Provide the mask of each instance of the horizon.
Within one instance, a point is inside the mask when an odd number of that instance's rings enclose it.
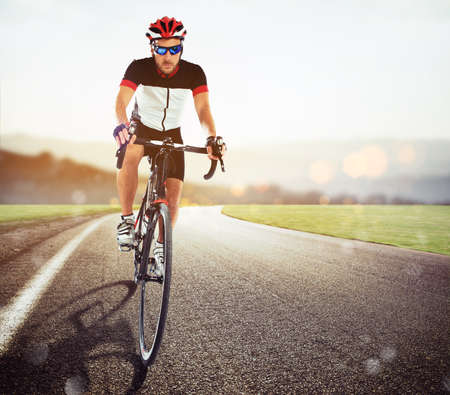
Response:
[[[441,141],[450,142],[450,133],[449,136],[440,136],[436,137],[430,136],[408,137],[370,136],[365,136],[334,138],[320,138],[306,137],[294,140],[287,140],[284,144],[281,139],[277,142],[256,142],[251,144],[252,146],[267,147],[277,145],[288,145],[305,142],[318,143],[347,143],[360,142],[365,143],[378,141],[395,142],[418,142],[422,141],[427,142],[434,142]],[[7,131],[0,134],[0,148],[2,148],[2,138],[23,137],[29,137],[33,139],[45,140],[43,139],[67,141],[81,144],[86,143],[94,143],[109,144],[115,147],[116,145],[115,141],[109,138],[105,138],[89,139],[90,138],[81,139],[71,136],[61,136],[49,134],[40,134],[36,135],[26,131],[18,130],[13,131]],[[233,143],[233,147],[237,147],[239,150],[246,149],[250,144],[236,142],[238,143]],[[186,142],[184,143],[192,145],[191,143]]]
[[[313,183],[301,182],[297,185],[284,182],[279,178],[267,180],[253,179],[247,184],[214,183],[191,179],[186,180],[185,190],[183,194],[183,204],[189,204],[193,202],[197,204],[225,203],[232,204],[365,204],[450,204],[450,174],[419,176],[415,175],[375,174],[381,167],[377,166],[367,168],[365,173],[353,177],[351,173],[336,175],[336,179],[325,180],[326,173],[317,172],[309,175]],[[100,168],[92,164],[85,163],[66,157],[59,158],[51,152],[40,153],[32,156],[0,150],[0,160],[7,171],[1,174],[0,181],[3,187],[0,199],[3,203],[51,203],[58,204],[104,203],[117,204],[114,171]],[[141,173],[136,201],[138,203],[145,187],[148,174]],[[219,170],[216,178],[221,178]],[[66,178],[61,185],[61,177]],[[203,174],[206,170],[203,163]],[[28,160],[32,166],[26,165]]]

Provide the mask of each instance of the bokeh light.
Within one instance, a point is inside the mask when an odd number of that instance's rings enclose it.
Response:
[[[333,167],[331,163],[325,160],[319,160],[314,162],[310,165],[309,172],[309,176],[311,180],[317,184],[322,185],[328,183],[333,177],[335,172]]]
[[[392,362],[395,358],[397,354],[397,352],[394,347],[389,346],[385,346],[381,351],[380,355],[381,359],[385,362]]]
[[[386,172],[388,165],[388,158],[385,152],[378,145],[370,145],[357,152],[353,152],[346,157],[343,162],[343,172],[353,178],[358,178],[364,176],[374,178],[380,176]]]
[[[397,156],[397,158],[400,163],[407,164],[411,164],[415,161],[416,157],[417,157],[415,148],[410,144],[406,144],[408,145],[403,145],[399,150]]]
[[[67,380],[65,386],[64,390],[67,395],[80,395],[87,392],[87,380],[83,377],[79,375],[71,377]]]
[[[87,197],[85,192],[81,190],[74,190],[72,194],[71,199],[74,204],[85,204],[87,200]]]
[[[246,187],[245,186],[240,184],[235,184],[237,185],[233,185],[230,190],[231,194],[236,197],[240,197],[244,195]]]
[[[257,185],[255,188],[258,193],[264,193],[268,191],[269,187],[269,185],[267,184],[259,184],[261,185]]]
[[[38,343],[34,344],[31,344],[25,351],[24,356],[27,362],[28,362],[35,366],[38,366],[42,364],[47,360],[49,352],[49,348],[47,344],[45,343]]]
[[[378,358],[371,358],[367,360],[366,359],[365,364],[366,372],[370,375],[376,375],[380,373],[381,369],[381,364]]]

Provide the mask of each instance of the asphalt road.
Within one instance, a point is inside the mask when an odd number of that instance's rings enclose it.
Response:
[[[370,393],[450,393],[450,258],[445,256],[267,227],[222,216],[218,207],[183,209],[174,234],[174,259],[169,314],[162,346],[156,362],[146,371],[140,365],[137,336],[138,293],[132,280],[132,255],[118,253],[115,242],[117,215],[108,217],[74,249],[47,289],[42,294],[0,356],[0,394],[161,393]],[[26,233],[12,230],[0,235],[3,246],[6,240],[16,251],[0,261],[0,315],[16,300],[15,296],[57,252],[89,226],[88,222],[47,234],[27,249],[26,241],[33,238],[33,226]]]

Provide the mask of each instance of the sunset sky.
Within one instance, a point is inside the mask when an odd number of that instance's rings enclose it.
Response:
[[[183,20],[188,32],[183,58],[202,66],[207,75],[212,109],[218,131],[231,145],[244,146],[254,142],[266,144],[283,140],[319,139],[334,140],[386,138],[450,138],[450,4],[448,0],[342,1],[255,1],[251,0],[154,2],[144,1],[1,0],[0,5],[1,61],[0,65],[1,113],[1,133],[24,132],[35,136],[41,135],[83,140],[110,140],[115,121],[114,103],[120,81],[127,66],[133,59],[149,56],[148,39],[144,36],[149,23],[165,15]],[[190,97],[186,106],[182,128],[187,143],[203,143],[204,139]]]

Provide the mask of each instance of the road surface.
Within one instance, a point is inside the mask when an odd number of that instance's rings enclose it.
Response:
[[[0,263],[0,318],[3,331],[0,337],[0,394],[63,393],[69,394],[92,393],[221,393],[225,394],[288,393],[450,393],[450,258],[446,256],[268,227],[237,220],[221,215],[219,207],[183,208],[174,235],[174,256],[172,286],[168,320],[162,346],[156,362],[146,372],[139,363],[137,334],[138,293],[132,280],[131,254],[118,253],[115,240],[116,215],[60,228],[57,232],[43,229],[11,230],[0,235],[4,250],[6,243],[11,253],[3,251]],[[28,289],[32,281],[40,280],[41,288],[33,294]],[[53,264],[53,278],[40,275]]]

